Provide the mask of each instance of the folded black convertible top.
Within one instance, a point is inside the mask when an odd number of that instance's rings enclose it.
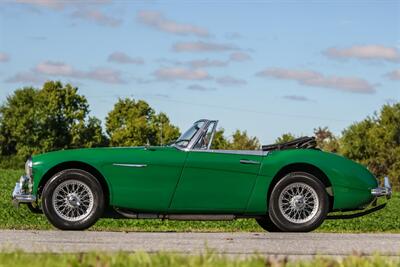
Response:
[[[262,148],[263,151],[284,150],[289,149],[316,149],[317,144],[316,143],[315,137],[312,137],[304,136],[288,142],[277,144],[267,145],[263,145]]]

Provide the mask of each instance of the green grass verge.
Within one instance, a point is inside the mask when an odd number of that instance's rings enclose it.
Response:
[[[362,257],[355,255],[346,257],[342,259],[336,259],[324,257],[318,257],[308,260],[302,260],[288,261],[285,259],[277,259],[273,257],[264,257],[255,255],[244,259],[230,258],[211,253],[207,253],[203,255],[186,255],[170,253],[157,253],[151,254],[140,252],[99,253],[94,252],[90,253],[69,254],[31,253],[13,252],[15,253],[0,253],[0,267],[3,266],[23,267],[27,266],[31,267],[88,266],[108,267],[113,266],[161,266],[165,267],[174,266],[211,267],[234,266],[250,266],[259,267],[269,266],[273,267],[296,266],[309,267],[307,266],[332,267],[350,267],[357,266],[361,267],[378,266],[400,266],[400,260],[377,255],[372,257]]]
[[[254,232],[263,231],[253,219],[243,219],[225,222],[183,221],[140,220],[118,219],[100,219],[90,230],[113,231],[177,231],[216,232],[232,232],[241,231]],[[37,215],[30,212],[25,205],[21,205],[20,209],[13,208],[11,204],[11,193],[16,181],[23,172],[18,170],[8,170],[0,169],[0,229],[53,229],[44,215]],[[400,194],[395,194],[389,203],[384,209],[369,215],[354,219],[340,220],[326,220],[322,226],[316,231],[323,232],[400,232]]]

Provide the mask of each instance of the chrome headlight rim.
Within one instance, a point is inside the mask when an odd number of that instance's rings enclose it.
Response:
[[[32,170],[33,162],[32,164],[32,159],[30,158],[29,157],[25,164],[25,172],[26,176],[29,176],[27,177],[32,178],[33,173]]]

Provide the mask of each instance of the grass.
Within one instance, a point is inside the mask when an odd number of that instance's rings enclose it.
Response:
[[[329,267],[350,267],[357,266],[361,267],[378,266],[400,266],[400,260],[376,255],[372,257],[364,257],[356,255],[352,255],[341,259],[337,259],[317,256],[313,259],[307,260],[299,260],[289,261],[285,258],[263,257],[259,255],[255,255],[242,259],[234,258],[230,258],[209,252],[201,255],[186,255],[171,253],[160,252],[151,254],[142,252],[134,252],[102,253],[98,252],[70,254],[32,253],[15,252],[11,253],[0,253],[0,267],[5,266],[22,267],[27,266],[31,267],[88,266],[104,267],[115,266],[161,266],[165,267],[174,266],[213,267],[232,266],[250,266],[259,267],[269,266],[273,267],[296,266],[306,267],[310,266]]]
[[[243,219],[225,222],[193,221],[130,220],[128,219],[100,219],[90,230],[109,231],[154,231],[205,232],[259,232],[265,231],[258,226],[254,219]],[[25,205],[21,205],[20,209],[15,209],[11,204],[11,193],[16,181],[23,172],[19,170],[10,170],[0,169],[0,229],[54,229],[43,215],[32,214]],[[323,224],[317,231],[322,232],[400,232],[400,194],[395,194],[385,209],[356,219],[336,220],[326,220]]]

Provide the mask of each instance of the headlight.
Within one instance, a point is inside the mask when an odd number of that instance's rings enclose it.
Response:
[[[25,165],[25,172],[28,177],[32,178],[32,161],[30,157],[26,162]]]

